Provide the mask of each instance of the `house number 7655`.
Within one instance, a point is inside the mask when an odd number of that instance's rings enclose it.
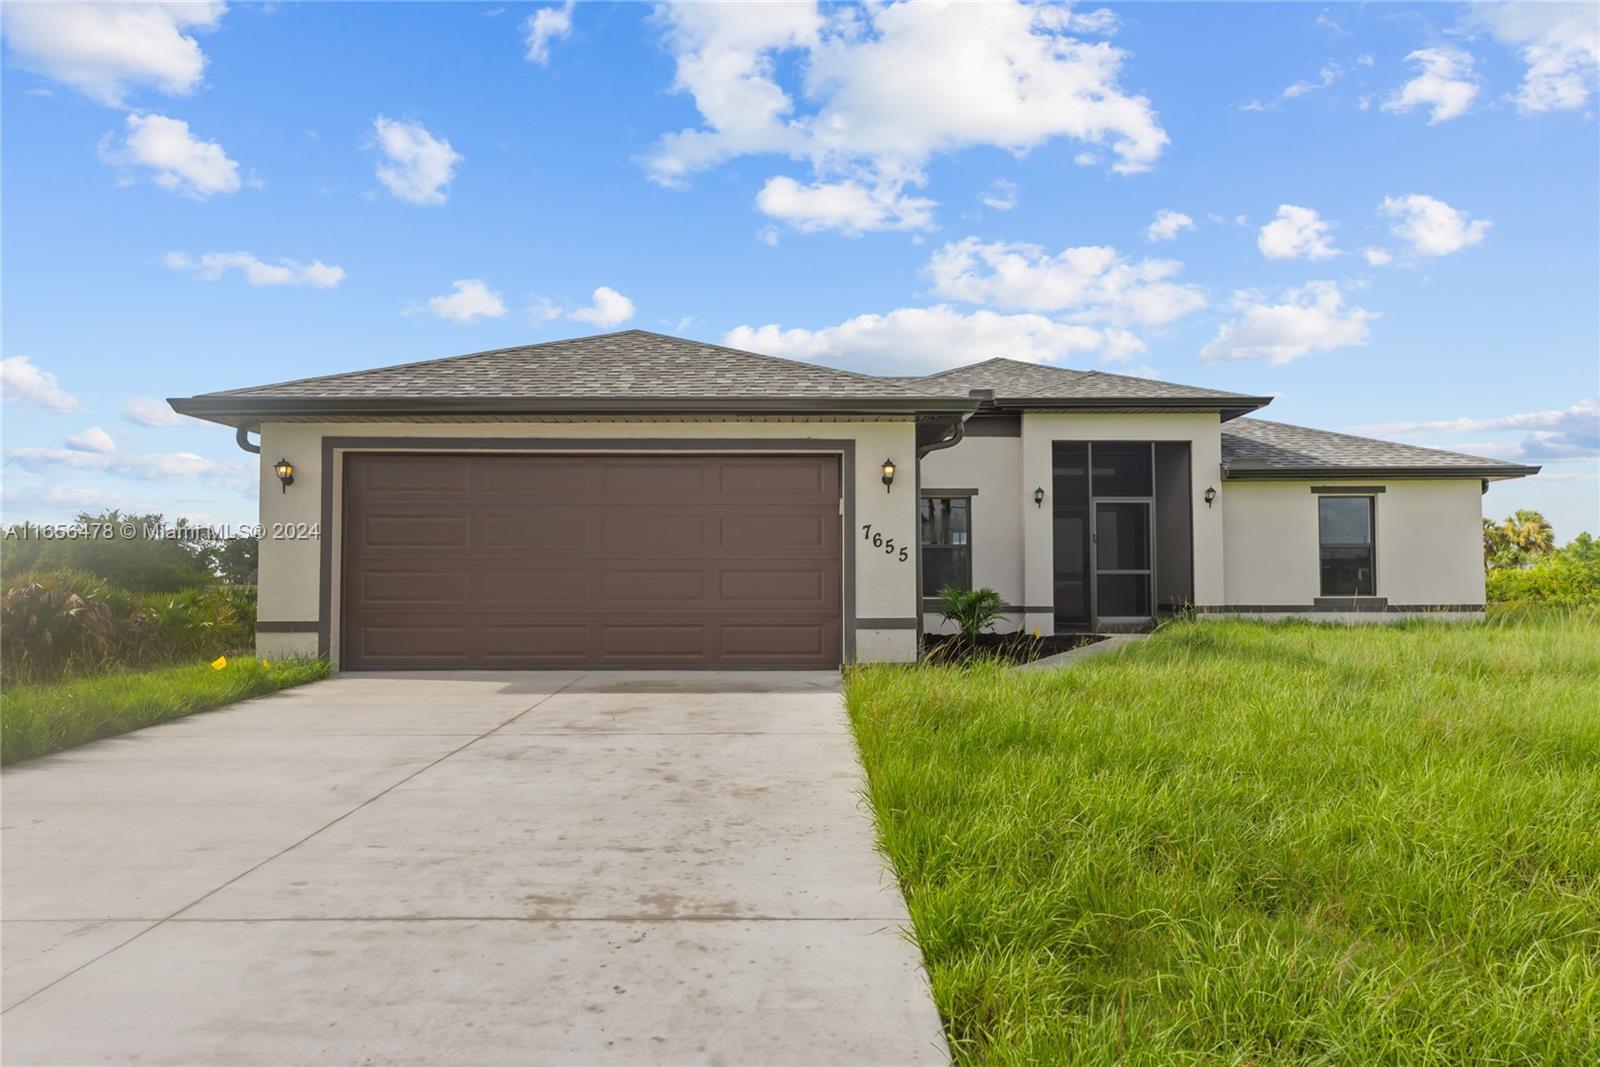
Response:
[[[864,540],[868,541],[876,548],[882,549],[885,554],[897,558],[901,563],[909,560],[908,548],[903,546],[896,549],[894,538],[886,538],[880,533],[874,533],[871,524],[864,524],[862,528]]]

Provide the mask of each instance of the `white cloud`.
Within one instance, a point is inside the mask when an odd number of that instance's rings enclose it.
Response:
[[[994,180],[979,196],[980,202],[994,210],[1007,211],[1016,208],[1018,187],[1014,182],[1002,178]]]
[[[527,60],[546,66],[550,56],[550,46],[553,41],[565,38],[571,34],[574,0],[566,0],[560,7],[544,7],[537,10],[523,22]]]
[[[317,259],[308,264],[285,258],[274,264],[267,263],[248,252],[206,253],[196,259],[185,252],[175,251],[164,256],[164,264],[171,270],[193,271],[201,280],[214,281],[230,270],[239,270],[251,286],[307,286],[315,288],[331,288],[338,285],[346,275],[342,267],[326,265]]]
[[[377,145],[387,161],[378,163],[376,174],[381,183],[396,197],[417,205],[445,204],[447,189],[453,179],[456,167],[464,158],[455,152],[447,140],[436,137],[419,123],[392,120],[380,115],[373,120]]]
[[[1037,312],[1071,312],[1073,321],[1160,326],[1206,305],[1205,296],[1198,287],[1171,282],[1183,267],[1175,260],[1150,259],[1132,263],[1110,246],[1069,247],[1053,257],[1038,245],[1000,242],[984,243],[971,236],[960,242],[948,243],[932,255],[927,267],[936,294],[955,300]]]
[[[1405,436],[1432,436],[1471,433],[1526,431],[1520,441],[1451,446],[1510,459],[1533,461],[1578,458],[1600,455],[1600,400],[1586,399],[1566,408],[1482,418],[1464,417],[1442,420],[1393,422],[1357,428],[1355,432]]]
[[[943,304],[925,308],[900,308],[885,314],[864,314],[821,330],[783,329],[776,325],[736,327],[724,336],[725,345],[803,360],[874,361],[920,373],[961,365],[994,355],[1033,362],[1053,363],[1074,355],[1093,354],[1107,360],[1124,360],[1143,350],[1143,345],[1127,331],[1100,329],[1080,324],[1059,322],[1040,314],[1004,314],[983,310],[965,314]]]
[[[1285,99],[1291,99],[1329,88],[1343,75],[1343,68],[1337,63],[1329,61],[1320,68],[1317,82],[1298,80],[1285,88],[1280,95]]]
[[[804,233],[830,229],[850,235],[876,230],[924,229],[931,227],[933,200],[901,195],[905,183],[887,182],[868,188],[853,180],[802,185],[790,177],[778,176],[770,179],[756,196],[756,205],[763,214],[778,219]]]
[[[480,318],[502,317],[508,312],[500,294],[490,289],[484,281],[476,279],[459,279],[452,283],[453,293],[432,297],[426,301],[426,311],[438,317],[464,323]]]
[[[6,461],[34,472],[69,470],[96,472],[141,480],[207,481],[242,489],[254,484],[256,469],[252,462],[221,462],[189,452],[157,453],[119,453],[93,452],[69,448],[26,447],[7,450]]]
[[[41,369],[33,364],[29,356],[19,355],[0,360],[0,395],[6,401],[14,401],[59,413],[72,413],[84,410],[78,400],[62,389],[55,374]]]
[[[1221,327],[1216,337],[1203,348],[1199,356],[1206,361],[1249,359],[1264,359],[1273,364],[1285,364],[1315,351],[1329,351],[1340,347],[1365,345],[1369,338],[1369,325],[1378,315],[1359,307],[1345,307],[1344,296],[1335,282],[1313,281],[1300,288],[1285,290],[1279,303],[1271,303],[1258,291],[1241,291],[1235,294],[1234,306],[1241,314],[1236,320]]]
[[[1115,13],[1109,9],[1101,8],[1080,13],[1075,10],[1070,11],[1065,27],[1074,32],[1089,35],[1108,36],[1117,32],[1120,27],[1120,21]]]
[[[97,426],[92,426],[79,433],[66,438],[67,446],[75,450],[108,454],[117,451],[116,442],[105,430]]]
[[[121,106],[133,85],[148,85],[165,94],[188,95],[201,83],[206,59],[192,33],[216,28],[226,8],[221,2],[154,3],[22,3],[3,5],[4,36],[17,64],[77,89],[107,106]]]
[[[1528,68],[1515,101],[1524,112],[1582,109],[1600,85],[1600,20],[1592,3],[1508,3],[1475,5],[1471,17],[1503,43],[1518,47]]]
[[[1283,259],[1304,258],[1315,260],[1327,259],[1339,255],[1338,250],[1333,247],[1330,234],[1331,224],[1321,218],[1313,209],[1282,203],[1278,208],[1276,218],[1262,227],[1258,235],[1258,248],[1268,259]]]
[[[566,312],[566,318],[574,321],[585,322],[601,327],[615,326],[632,318],[635,312],[635,305],[629,298],[607,286],[600,286],[593,291],[591,307]]]
[[[101,142],[101,157],[112,165],[145,167],[153,171],[152,180],[162,188],[198,199],[237,192],[241,185],[237,163],[229,158],[220,144],[195,137],[185,121],[154,114],[131,114],[126,117],[127,132],[121,144],[114,147],[109,136]]]
[[[165,402],[149,397],[133,397],[122,407],[122,416],[128,421],[147,427],[160,428],[180,426],[195,421],[174,411]]]
[[[1021,153],[1060,136],[1107,148],[1117,157],[1113,168],[1126,173],[1150,168],[1169,141],[1147,99],[1127,93],[1118,85],[1125,53],[1109,44],[1076,39],[1066,9],[1015,3],[976,5],[894,4],[826,9],[809,2],[782,4],[677,4],[656,9],[676,65],[675,90],[692,95],[703,124],[665,135],[645,161],[651,178],[665,185],[680,185],[691,175],[741,155],[774,153],[809,162],[817,186],[849,182],[881,199],[899,200],[906,186],[922,183],[924,165],[940,154],[983,144]],[[802,71],[793,90],[780,83],[779,68]]]
[[[1429,124],[1436,124],[1464,115],[1478,92],[1473,56],[1458,48],[1444,45],[1410,52],[1406,59],[1418,70],[1416,76],[1384,100],[1380,107],[1385,111],[1401,113],[1423,106],[1431,107]]]
[[[1414,254],[1421,256],[1444,256],[1482,242],[1492,223],[1485,219],[1471,219],[1467,213],[1433,197],[1419,194],[1410,194],[1399,198],[1386,197],[1380,206],[1382,214],[1396,220],[1390,231],[1409,243]]]
[[[1386,266],[1393,262],[1393,254],[1386,249],[1375,247],[1364,248],[1362,254],[1368,264],[1372,266]]]
[[[1146,239],[1151,242],[1174,240],[1182,230],[1195,228],[1194,219],[1188,215],[1168,209],[1161,209],[1156,215],[1154,220],[1146,230]]]

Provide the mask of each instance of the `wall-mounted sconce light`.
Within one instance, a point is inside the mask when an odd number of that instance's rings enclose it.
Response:
[[[885,459],[881,465],[882,475],[882,481],[886,488],[886,492],[890,492],[896,471],[896,465],[892,459]]]
[[[1209,487],[1204,491],[1203,498],[1208,508],[1212,506],[1217,494],[1217,490],[1213,487]]]
[[[1042,508],[1042,504],[1045,498],[1045,490],[1041,487],[1036,487],[1033,494],[1033,500],[1037,508]]]
[[[282,458],[272,468],[282,484],[282,492],[286,493],[288,486],[294,483],[294,465],[286,459]]]

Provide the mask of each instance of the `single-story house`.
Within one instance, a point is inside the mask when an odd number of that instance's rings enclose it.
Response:
[[[946,585],[994,588],[1006,599],[1005,628],[1046,633],[1144,627],[1168,612],[1371,621],[1424,613],[1476,618],[1484,609],[1480,495],[1490,481],[1534,474],[1539,468],[1249,418],[1268,398],[998,358],[923,377],[877,377],[634,330],[173,399],[177,412],[235,427],[240,445],[261,456],[259,653],[328,655],[342,668],[731,667],[831,668],[850,661],[912,661],[922,632],[941,626],[935,594]]]

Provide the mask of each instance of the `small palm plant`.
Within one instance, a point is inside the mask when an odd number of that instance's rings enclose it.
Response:
[[[964,589],[948,585],[938,592],[943,605],[941,616],[957,626],[963,646],[974,647],[980,635],[993,628],[1004,607],[1004,598],[996,591],[990,588]]]

